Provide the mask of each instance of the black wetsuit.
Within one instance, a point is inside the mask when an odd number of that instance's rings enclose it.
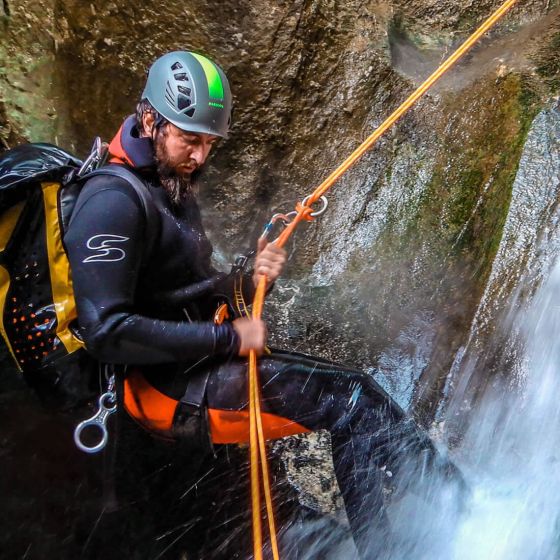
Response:
[[[217,273],[210,264],[212,248],[205,235],[196,202],[191,199],[178,208],[173,206],[158,182],[154,170],[150,140],[136,137],[133,118],[128,118],[117,139],[128,161],[145,180],[159,215],[159,227],[154,240],[146,240],[146,215],[133,188],[123,180],[104,176],[91,179],[80,194],[65,240],[72,270],[80,328],[88,350],[104,362],[141,365],[150,382],[176,398],[180,397],[189,376],[189,365],[209,356],[222,365],[210,374],[206,395],[208,408],[220,410],[239,411],[247,408],[246,368],[244,361],[237,358],[238,338],[229,323],[217,327],[211,321],[216,295],[230,291],[231,278],[223,278],[188,307],[188,318],[179,305],[165,305],[165,295],[215,277]],[[334,465],[354,536],[364,558],[372,558],[384,546],[372,536],[382,518],[382,486],[387,472],[396,473],[404,455],[417,457],[419,449],[432,449],[430,442],[404,415],[402,411],[370,377],[356,370],[305,356],[275,353],[260,360],[260,374],[264,412],[297,422],[309,430],[327,429],[331,432]]]

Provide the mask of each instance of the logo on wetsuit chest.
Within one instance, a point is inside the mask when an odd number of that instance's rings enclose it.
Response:
[[[82,263],[95,262],[115,262],[123,260],[126,256],[126,252],[122,248],[113,246],[116,244],[123,243],[129,240],[129,238],[123,236],[111,234],[99,234],[88,239],[87,244],[87,248],[93,251],[96,251],[96,253],[84,259]]]

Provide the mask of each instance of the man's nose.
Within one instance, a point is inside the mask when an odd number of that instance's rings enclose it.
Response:
[[[207,158],[211,149],[211,144],[200,144],[193,148],[191,153],[191,157],[195,160],[198,166],[202,166]]]

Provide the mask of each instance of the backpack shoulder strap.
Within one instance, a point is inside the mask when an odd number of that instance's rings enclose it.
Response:
[[[84,179],[88,179],[94,176],[102,175],[115,176],[123,179],[129,183],[134,189],[138,196],[144,209],[149,227],[155,216],[156,210],[148,187],[144,181],[135,173],[126,167],[117,165],[100,168],[88,174]]]
[[[111,166],[102,167],[86,175],[82,179],[88,179],[99,175],[114,176],[123,179],[129,183],[134,189],[139,198],[146,217],[147,229],[148,255],[155,244],[159,222],[158,212],[153,201],[151,194],[147,185],[144,180],[131,170],[122,165],[109,165]]]

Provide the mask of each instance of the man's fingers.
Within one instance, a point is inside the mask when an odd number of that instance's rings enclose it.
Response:
[[[287,258],[285,252],[282,248],[277,252],[272,252],[268,246],[263,252],[259,254],[258,258],[258,262],[268,262],[266,261],[272,262],[285,263]]]
[[[269,258],[259,258],[257,263],[256,264],[257,268],[261,266],[276,267],[281,267],[285,264],[285,260],[282,258],[271,259]]]
[[[282,247],[277,246],[273,243],[268,243],[265,238],[259,238],[257,247],[258,249],[259,255],[265,255],[269,256],[276,255],[274,256],[286,255],[286,250]]]
[[[284,258],[286,254],[286,250],[282,247],[278,247],[278,246],[274,244],[270,244],[266,246],[267,252],[271,255],[278,256],[284,256]]]
[[[248,355],[251,350],[255,350],[258,354],[262,354],[267,338],[267,331],[266,326],[262,320],[258,319],[242,318],[233,321],[233,326],[239,336],[240,344],[239,354],[242,356]]]
[[[264,263],[259,263],[255,271],[259,274],[266,274],[268,277],[272,274],[280,274],[283,269],[283,263],[279,262],[268,262]]]
[[[269,243],[264,245],[264,246],[257,255],[255,262],[255,273],[253,280],[256,287],[258,283],[258,277],[264,275],[270,282],[274,282],[282,273],[287,260],[287,252],[282,248],[270,243]],[[259,247],[261,247],[261,242],[266,240],[259,239]]]
[[[267,278],[270,278],[272,270],[270,267],[266,266],[259,266],[257,270],[257,272],[260,276],[261,275],[267,276]]]

